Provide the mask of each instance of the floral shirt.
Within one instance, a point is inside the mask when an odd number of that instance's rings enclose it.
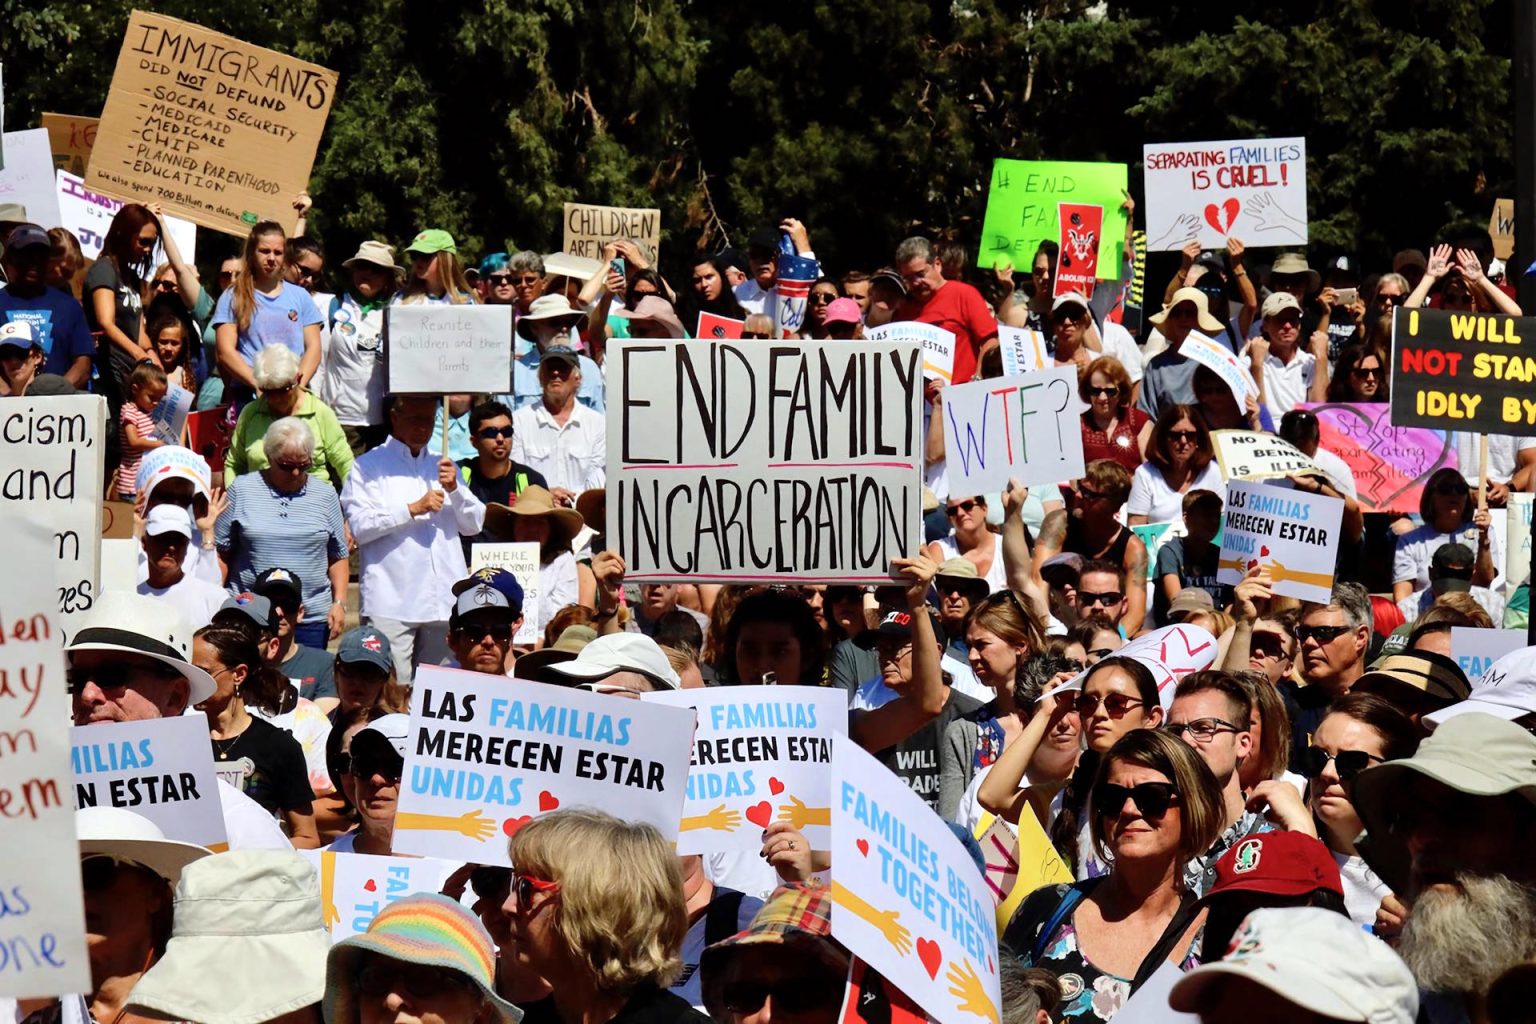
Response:
[[[1199,898],[1203,896],[1215,882],[1216,863],[1223,854],[1241,840],[1251,835],[1277,830],[1277,826],[1255,811],[1245,810],[1239,819],[1226,829],[1205,854],[1192,860],[1185,866],[1183,880],[1184,889]]]
[[[1060,1024],[1081,1021],[1107,1021],[1114,1017],[1131,994],[1132,980],[1101,971],[1090,962],[1079,948],[1074,926],[1070,916],[1063,920],[1045,947],[1040,960],[1032,965],[1048,970],[1057,977],[1063,992],[1055,1020]],[[1187,971],[1199,965],[1198,952],[1201,936],[1197,934],[1178,965],[1181,971]]]

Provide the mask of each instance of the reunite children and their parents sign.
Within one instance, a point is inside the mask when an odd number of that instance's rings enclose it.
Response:
[[[1536,318],[1424,309],[1406,310],[1399,307],[1394,312],[1392,339],[1391,419],[1395,425],[1523,436],[1536,436]]]
[[[755,580],[868,584],[888,582],[891,560],[912,555],[922,545],[922,350],[913,343],[799,341],[792,343],[615,340],[608,349],[607,454],[607,536],[630,567],[626,577],[636,582],[743,582]]]
[[[943,392],[942,415],[952,494],[977,494],[1003,491],[1012,477],[1025,486],[1081,478],[1084,464],[1076,367],[1068,366],[1009,378],[993,379],[952,386]]]
[[[511,390],[512,362],[512,307],[507,305],[445,305],[415,304],[390,306],[386,312],[386,353],[389,390],[393,394],[440,395],[469,392],[502,392]]]
[[[1235,237],[1256,248],[1307,244],[1306,138],[1292,138],[1149,144],[1144,147],[1145,187],[1148,247],[1151,251],[1180,250],[1190,239],[1197,239],[1203,249],[1225,249],[1228,238]]]
[[[1331,596],[1344,503],[1342,499],[1258,483],[1232,482],[1228,484],[1218,576],[1220,583],[1238,584],[1247,572],[1261,565],[1268,568],[1274,594],[1327,603]]]

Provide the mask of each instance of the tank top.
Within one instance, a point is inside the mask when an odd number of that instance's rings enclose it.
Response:
[[[1082,521],[1075,517],[1069,517],[1067,529],[1062,551],[1078,554],[1089,560],[1105,560],[1120,566],[1124,564],[1126,551],[1132,532],[1124,526],[1118,526],[1118,532],[1106,550],[1101,554],[1094,554],[1085,539]]]

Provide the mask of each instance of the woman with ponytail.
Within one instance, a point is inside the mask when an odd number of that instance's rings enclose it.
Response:
[[[285,280],[286,239],[283,227],[272,220],[255,224],[246,240],[242,258],[242,271],[235,276],[233,284],[219,297],[212,321],[215,330],[217,362],[242,404],[257,392],[253,365],[256,354],[270,344],[289,348],[300,359],[299,387],[305,387],[318,370],[321,356],[321,328],[323,318],[306,289]]]

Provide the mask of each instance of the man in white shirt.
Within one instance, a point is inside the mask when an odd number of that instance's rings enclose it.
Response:
[[[460,538],[481,532],[486,508],[467,486],[459,486],[458,468],[450,458],[435,456],[426,451],[439,401],[433,398],[390,396],[386,411],[392,434],[383,444],[359,457],[344,486],[340,499],[358,546],[361,616],[388,637],[400,682],[408,683],[418,663],[440,664],[447,655],[448,620],[453,606],[452,585],[469,575]]]
[[[748,261],[752,276],[732,289],[737,301],[746,312],[773,315],[777,295],[778,261],[780,233],[787,233],[797,254],[813,261],[816,257],[811,248],[805,226],[795,218],[787,218],[781,222],[777,231],[765,229],[754,234],[748,244]]]
[[[1325,400],[1329,377],[1326,355],[1327,334],[1315,331],[1310,341],[1311,351],[1302,351],[1299,344],[1302,309],[1295,297],[1288,292],[1276,291],[1266,299],[1262,308],[1262,335],[1248,343],[1245,350],[1252,362],[1253,376],[1259,385],[1263,401],[1273,419],[1277,420],[1302,402],[1320,402]]]
[[[186,574],[183,565],[192,532],[191,522],[184,508],[171,504],[160,504],[149,510],[141,542],[146,558],[148,577],[137,585],[137,592],[164,602],[175,608],[194,630],[208,625],[228,595],[224,589],[212,583]]]
[[[605,487],[606,424],[603,416],[579,404],[575,398],[582,379],[575,351],[564,345],[551,347],[544,351],[538,372],[542,391],[540,403],[514,412],[511,460],[524,464],[544,476],[557,503],[568,506],[581,491]]]

